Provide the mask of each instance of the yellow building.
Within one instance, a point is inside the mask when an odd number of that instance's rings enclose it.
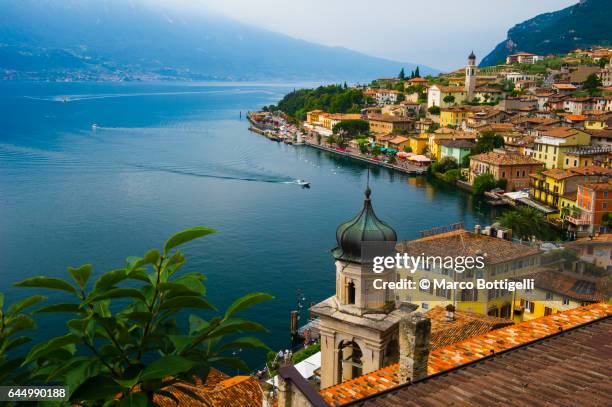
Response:
[[[358,120],[362,118],[360,114],[347,114],[335,113],[333,114],[323,114],[319,116],[322,127],[332,130],[335,125],[343,121]]]
[[[477,136],[475,133],[465,132],[447,128],[441,128],[432,133],[428,134],[428,143],[429,155],[433,158],[437,160],[441,158],[442,151],[441,150],[441,146],[439,143],[440,140],[468,140],[475,141]]]
[[[513,319],[517,323],[534,319],[598,302],[609,301],[605,288],[606,283],[605,278],[589,276],[574,271],[555,269],[539,269],[536,273],[521,277],[534,280],[534,288],[529,290],[517,290],[514,295],[513,308]],[[582,263],[577,263],[578,267]]]
[[[423,154],[428,147],[428,143],[429,137],[427,134],[417,134],[412,136],[411,134],[409,143],[410,147],[414,153],[419,154]]]
[[[546,165],[546,169],[565,168],[565,154],[568,150],[572,150],[578,146],[585,146],[590,144],[591,136],[587,133],[579,129],[568,127],[556,127],[539,134],[534,141],[534,153],[533,157]]]
[[[452,127],[456,128],[460,127],[463,122],[468,119],[469,115],[471,115],[471,109],[461,106],[454,107],[450,107],[442,108],[440,112],[440,127]]]
[[[377,114],[368,115],[368,119],[370,127],[370,131],[377,133],[383,133],[387,134],[396,133],[405,133],[413,129],[414,125],[414,120],[406,117]]]
[[[489,236],[479,232],[471,232],[461,229],[398,243],[398,252],[430,259],[426,265],[424,261],[415,272],[404,269],[398,269],[399,278],[406,278],[418,283],[423,279],[462,283],[469,282],[475,283],[478,278],[487,281],[501,280],[533,273],[534,268],[539,267],[541,251],[533,247],[522,245],[501,238]],[[507,291],[495,289],[435,288],[432,284],[428,289],[404,290],[397,290],[401,300],[411,301],[425,311],[439,305],[444,306],[452,304],[459,310],[470,311],[510,319],[512,315],[512,295]],[[451,268],[433,258],[450,256],[454,258],[482,256],[486,253],[483,269],[474,268],[461,271],[459,267]]]
[[[596,182],[603,178],[608,177],[611,171],[605,168],[594,166],[580,167],[565,169],[561,169],[557,168],[545,171],[539,174],[530,174],[531,182],[531,186],[530,197],[535,200],[559,211],[566,207],[570,208],[574,206],[577,189],[579,184],[587,182]]]
[[[306,119],[307,123],[312,124],[319,124],[320,120],[320,115],[324,113],[326,113],[322,110],[313,110],[306,113]]]

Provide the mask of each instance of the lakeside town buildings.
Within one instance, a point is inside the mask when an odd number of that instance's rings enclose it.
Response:
[[[373,103],[360,113],[360,118],[369,122],[372,146],[427,157],[434,162],[451,156],[460,166],[464,165],[462,186],[468,188],[480,174],[492,174],[496,182],[505,179],[505,192],[524,191],[529,194],[517,204],[528,204],[544,212],[549,219],[581,235],[603,232],[610,229],[598,213],[609,212],[606,201],[597,200],[597,215],[576,200],[578,185],[590,182],[588,178],[577,178],[575,187],[563,188],[557,180],[548,182],[546,171],[593,167],[610,168],[612,160],[612,91],[609,87],[610,63],[603,64],[602,59],[612,57],[612,49],[599,47],[591,50],[574,50],[562,59],[567,63],[557,70],[547,66],[547,59],[560,57],[536,55],[521,51],[507,57],[506,64],[478,69],[475,55],[470,52],[465,68],[434,78],[380,78],[363,92]],[[338,115],[315,110],[306,115],[305,125],[325,138],[332,134],[333,124],[330,118]],[[504,138],[504,147],[482,154],[473,154],[474,147],[483,134],[497,134]],[[601,80],[601,86],[594,92],[583,89],[584,82],[593,75]],[[597,182],[602,185],[594,187],[604,196],[610,176],[604,174]],[[547,183],[556,198],[541,197]],[[585,57],[594,61],[589,65],[584,62]],[[353,141],[352,148],[359,149],[359,144]],[[399,159],[412,159],[404,154]],[[421,93],[410,93],[419,88]],[[583,211],[585,216],[575,216]]]

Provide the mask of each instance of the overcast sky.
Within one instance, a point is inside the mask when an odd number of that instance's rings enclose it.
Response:
[[[541,13],[558,10],[578,2],[576,0],[351,0],[173,0],[171,4],[179,4],[183,7],[206,7],[245,23],[313,42],[334,46],[341,46],[373,55],[403,62],[420,63],[444,70],[449,70],[465,65],[465,60],[472,48],[480,61],[497,43],[506,38],[506,32],[511,26]]]

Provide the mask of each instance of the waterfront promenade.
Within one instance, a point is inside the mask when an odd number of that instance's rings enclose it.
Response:
[[[304,144],[310,147],[347,157],[374,165],[380,166],[404,173],[408,174],[419,175],[425,174],[427,170],[426,168],[414,165],[404,162],[398,160],[394,165],[380,160],[376,160],[361,154],[360,152],[349,149],[344,149],[340,150],[330,146],[321,145],[311,140],[305,140]]]

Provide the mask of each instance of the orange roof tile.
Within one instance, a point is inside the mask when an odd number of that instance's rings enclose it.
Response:
[[[612,315],[612,305],[604,303],[598,303],[577,308],[502,328],[430,352],[428,363],[428,374],[433,374],[457,367],[482,358],[489,355],[493,352],[499,352],[532,342],[570,328],[574,327]],[[322,395],[326,402],[333,406],[337,406],[361,398],[372,395],[399,385],[399,364],[396,363],[361,376],[321,390]]]

